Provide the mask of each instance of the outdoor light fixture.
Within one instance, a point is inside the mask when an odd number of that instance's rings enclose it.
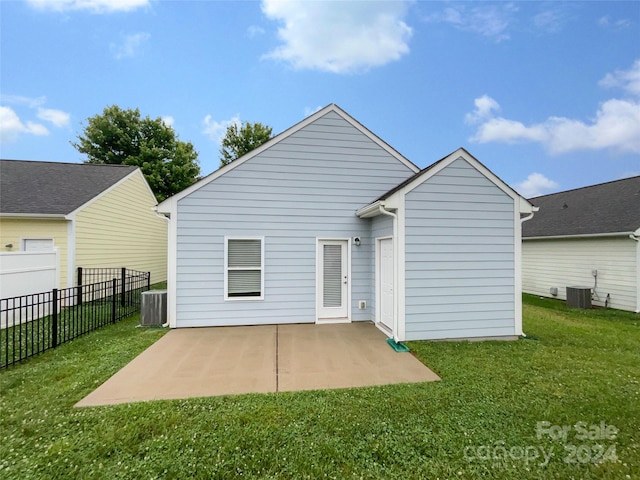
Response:
[[[354,242],[356,246],[360,246],[361,241],[360,238],[361,237],[354,237]]]
[[[11,243],[7,244],[6,243],[5,247],[10,249],[13,248],[13,244]]]

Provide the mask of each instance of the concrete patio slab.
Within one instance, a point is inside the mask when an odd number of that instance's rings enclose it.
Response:
[[[80,407],[104,405],[163,399],[172,399],[236,394],[354,387],[439,380],[439,377],[409,353],[397,353],[387,344],[385,335],[369,322],[356,322],[349,324],[320,325],[308,324],[179,329],[169,332],[76,405]]]

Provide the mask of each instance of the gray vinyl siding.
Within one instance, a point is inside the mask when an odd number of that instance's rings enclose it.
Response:
[[[603,307],[609,294],[608,307],[635,312],[638,308],[637,292],[638,288],[637,242],[626,236],[619,237],[579,238],[524,240],[523,245],[523,292],[552,298],[550,287],[558,288],[558,298],[566,301],[566,286],[596,287],[595,292],[592,296],[592,304]],[[597,287],[592,274],[592,270],[597,270]]]
[[[316,315],[316,238],[363,238],[360,247],[351,244],[352,320],[371,320],[374,288],[371,261],[374,245],[371,239],[371,221],[355,216],[356,211],[411,175],[412,171],[332,111],[177,202],[177,327],[315,322]],[[264,236],[264,300],[224,300],[224,236]],[[367,300],[367,309],[358,309],[358,300]]]
[[[405,198],[405,333],[406,340],[477,337],[515,335],[514,276],[514,200],[461,157],[408,193]]]

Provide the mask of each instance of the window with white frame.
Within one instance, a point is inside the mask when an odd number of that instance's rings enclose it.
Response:
[[[255,300],[264,298],[264,237],[225,237],[225,299],[248,299]]]

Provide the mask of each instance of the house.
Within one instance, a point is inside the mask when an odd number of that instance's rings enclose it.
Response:
[[[523,291],[537,295],[566,299],[566,287],[580,286],[592,289],[592,304],[640,313],[640,176],[624,179],[538,197],[529,200],[541,209],[531,221],[525,224],[523,232]]]
[[[423,170],[416,166],[333,103],[159,205],[157,210],[169,216],[168,312],[170,327],[371,321],[395,340],[512,337],[522,334],[520,268],[521,216],[532,214],[532,206],[462,148]]]
[[[139,168],[131,166],[65,163],[34,161],[0,160],[0,252],[18,252],[57,249],[59,256],[58,288],[74,286],[76,267],[120,267],[151,272],[152,283],[166,281],[166,251],[167,222],[153,211],[157,202]],[[2,253],[5,259],[10,255]]]

